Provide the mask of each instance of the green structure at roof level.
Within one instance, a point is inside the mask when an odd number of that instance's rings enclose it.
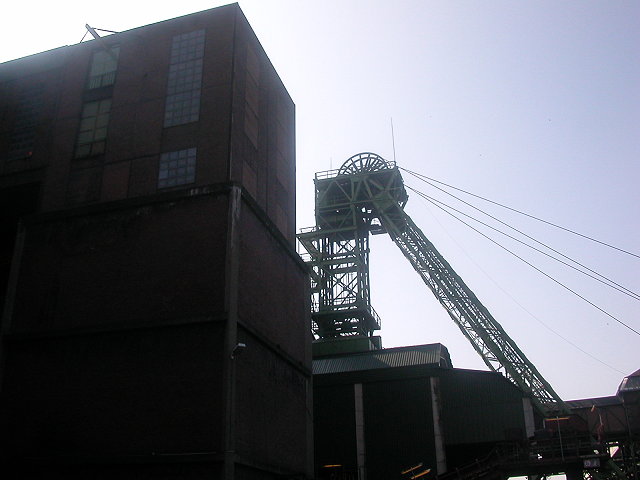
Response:
[[[360,336],[372,337],[374,331],[380,329],[380,320],[371,304],[369,278],[369,233],[383,233],[374,199],[376,198],[402,205],[406,202],[407,196],[399,171],[395,166],[374,153],[361,153],[350,158],[340,169],[316,174],[315,181],[315,206],[316,226],[303,231],[298,237],[310,256],[309,262],[313,268],[312,281],[314,334],[321,340],[343,337]]]
[[[339,169],[315,174],[316,226],[302,231],[298,237],[308,253],[308,262],[312,269],[313,331],[319,342],[347,337],[374,338],[372,333],[380,328],[380,321],[371,304],[369,278],[369,234],[387,233],[396,244],[490,369],[501,373],[531,396],[533,404],[543,415],[552,410],[568,411],[566,405],[489,312],[410,218],[404,210],[408,198],[400,171],[396,165],[373,153],[360,153],[349,158]]]

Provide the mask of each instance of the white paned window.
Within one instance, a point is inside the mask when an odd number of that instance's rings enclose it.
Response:
[[[115,81],[119,52],[119,47],[118,46],[107,49],[103,49],[94,53],[88,80],[87,87],[89,89],[99,88],[105,86],[112,85]]]
[[[165,109],[164,127],[167,127],[197,121],[199,118],[200,98],[202,79],[205,33],[204,29],[176,36],[173,38],[169,71]]]
[[[196,147],[183,150],[168,152],[161,155],[159,167],[158,188],[165,188],[192,183],[195,181],[196,159]]]
[[[107,128],[111,107],[111,98],[97,101],[84,103],[76,145],[75,157],[78,158],[104,153],[107,133]]]

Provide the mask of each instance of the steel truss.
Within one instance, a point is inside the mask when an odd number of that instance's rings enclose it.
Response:
[[[380,227],[374,223],[376,218],[371,209],[371,197],[385,189],[392,189],[397,182],[395,174],[390,176],[387,161],[374,154],[361,154],[353,157],[338,170],[316,174],[315,183],[316,227],[302,231],[297,237],[307,251],[312,270],[312,285],[314,334],[321,339],[360,335],[370,336],[380,328],[380,319],[371,305],[369,278],[369,233]],[[386,181],[385,186],[375,183],[363,172],[378,171],[382,174],[378,179]],[[406,199],[406,193],[402,187],[402,193]]]
[[[532,400],[542,412],[563,404],[562,400],[490,313],[400,206],[396,205],[387,210],[378,209],[381,221],[393,240],[444,308],[490,369],[502,373],[525,392],[530,393]]]
[[[309,263],[312,268],[312,291],[314,299],[314,333],[321,339],[353,335],[371,335],[373,331],[380,328],[379,320],[370,303],[368,256],[369,252],[368,233],[388,233],[490,369],[501,373],[531,396],[534,405],[543,415],[550,409],[568,411],[563,401],[480,301],[410,218],[403,209],[408,198],[399,169],[394,164],[373,153],[363,153],[351,157],[339,170],[316,174],[315,182],[316,200],[316,227],[302,232],[298,237],[309,254]]]

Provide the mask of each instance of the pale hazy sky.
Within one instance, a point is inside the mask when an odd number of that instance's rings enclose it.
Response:
[[[313,173],[337,167],[352,154],[369,150],[393,160],[390,120],[393,116],[397,163],[404,167],[524,211],[640,255],[640,128],[640,3],[633,1],[321,1],[261,1],[239,2],[297,105],[298,228],[313,225]],[[623,376],[640,368],[640,337],[410,192],[408,213],[564,399],[613,395]],[[4,6],[0,24],[0,62],[79,41],[85,33],[84,24],[119,31],[225,4],[219,1],[141,2],[134,1],[18,1]],[[439,342],[448,347],[455,367],[485,370],[484,364],[388,238],[372,238],[372,303],[383,320],[382,341],[386,347]],[[478,205],[629,289],[640,293],[640,258],[623,254],[472,200]],[[631,327],[640,330],[639,302],[490,233],[496,239]],[[405,173],[405,183],[450,204],[452,199]]]

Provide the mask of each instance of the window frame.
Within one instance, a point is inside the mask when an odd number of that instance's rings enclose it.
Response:
[[[106,150],[106,141],[112,105],[112,98],[104,98],[83,103],[75,144],[74,159],[85,158],[104,154]]]
[[[195,183],[196,178],[197,156],[197,147],[191,147],[189,148],[162,153],[159,160],[157,189],[162,189],[176,187]]]
[[[93,53],[86,84],[86,90],[92,90],[113,85],[115,82],[119,61],[120,45],[112,45],[93,52]]]
[[[165,128],[194,122],[199,120],[201,97],[204,52],[206,37],[206,29],[200,29],[178,35],[173,37],[168,71],[164,118],[163,124]]]

